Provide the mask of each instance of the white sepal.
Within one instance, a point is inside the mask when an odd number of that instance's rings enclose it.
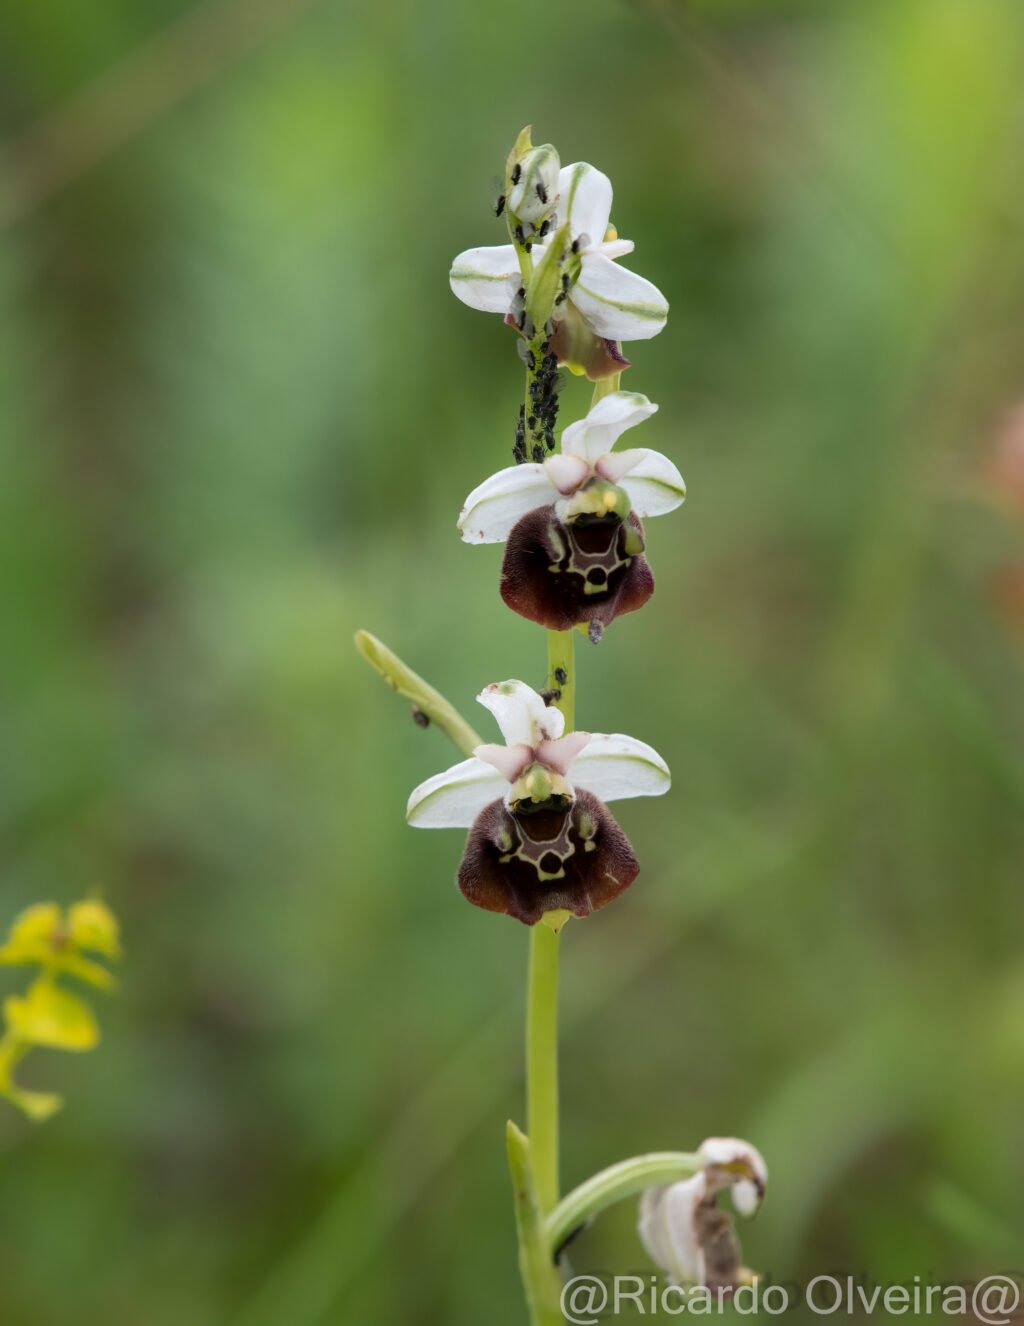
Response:
[[[666,299],[653,284],[635,273],[621,267],[601,252],[583,254],[581,274],[571,293],[572,300],[597,336],[620,341],[651,338],[664,327],[669,309]]]
[[[486,805],[505,794],[507,781],[494,767],[474,756],[419,784],[409,797],[406,815],[408,822],[415,827],[469,828]]]
[[[510,311],[515,290],[521,275],[514,245],[472,248],[461,253],[453,261],[449,276],[451,289],[462,302],[473,308],[489,312],[506,313]]]
[[[596,246],[596,251],[613,260],[626,256],[634,251],[635,245],[632,240],[617,239],[605,242]]]
[[[559,176],[560,210],[563,220],[568,220],[573,240],[585,235],[589,242],[587,247],[602,245],[608,226],[612,202],[612,186],[608,177],[587,162],[578,162],[562,168]]]
[[[566,427],[562,435],[561,448],[563,453],[579,456],[592,464],[609,452],[623,433],[658,411],[658,406],[640,393],[625,391],[616,391],[604,397],[594,405],[583,419]]]
[[[663,795],[671,785],[671,773],[664,761],[653,748],[641,741],[623,734],[593,734],[589,743],[573,762],[571,774],[573,783],[606,801],[631,797]]]
[[[676,465],[660,452],[638,449],[615,453],[607,459],[613,462],[636,455],[637,459],[616,482],[625,490],[630,499],[632,509],[642,518],[664,514],[675,509],[684,502],[686,494],[685,483]]]
[[[675,1282],[704,1284],[706,1264],[697,1229],[697,1212],[707,1193],[705,1174],[700,1172],[690,1178],[674,1184],[647,1190],[641,1199],[638,1232],[644,1247],[655,1263]]]
[[[525,463],[502,469],[485,480],[469,494],[459,518],[458,527],[465,542],[479,544],[505,541],[513,527],[520,518],[538,507],[552,503],[560,495],[553,483],[544,464]]]
[[[563,735],[565,718],[557,708],[546,706],[542,697],[524,682],[517,680],[510,680],[500,683],[492,683],[477,696],[478,702],[488,708],[495,718],[508,746],[523,744],[533,748],[545,740],[555,740]]]

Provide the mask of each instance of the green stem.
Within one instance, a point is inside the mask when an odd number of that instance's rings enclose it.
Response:
[[[513,1186],[520,1259],[520,1268],[533,1326],[564,1326],[560,1304],[562,1288],[560,1275],[550,1253],[536,1187],[536,1165],[531,1142],[510,1120],[507,1126],[508,1159]],[[535,925],[534,930],[547,928]]]
[[[533,370],[528,366],[525,374],[524,407],[523,423],[524,427],[524,440],[527,461],[537,463],[538,455],[534,449],[539,446],[541,450],[541,460],[549,454],[546,444],[542,425],[537,414],[537,404],[534,399],[532,387],[537,378],[537,372],[546,352],[547,336],[543,324],[528,342],[529,351],[534,365]]]
[[[481,738],[451,704],[436,690],[410,668],[378,639],[364,630],[355,632],[355,643],[358,650],[398,693],[410,700],[429,720],[437,725],[465,755],[471,755],[474,749],[483,743]]]
[[[545,1214],[557,1204],[559,1193],[558,1050],[557,1027],[559,933],[543,921],[531,927],[526,1030],[527,1122],[540,1210]]]
[[[545,1231],[549,1256],[553,1256],[569,1236],[577,1229],[612,1204],[637,1194],[647,1189],[689,1178],[702,1167],[700,1158],[694,1153],[672,1152],[657,1152],[634,1157],[616,1164],[594,1175],[568,1194],[545,1218]]]
[[[558,1086],[558,984],[559,932],[568,914],[552,912],[531,929],[527,1004],[526,1057],[528,1124],[539,1202],[545,1214],[557,1204],[559,1193],[559,1109]],[[575,669],[573,632],[548,631],[548,685],[561,693],[555,703],[565,716],[565,731],[571,731],[574,724]]]
[[[596,381],[593,390],[591,404],[591,409],[602,399],[620,389],[621,373],[616,373],[608,377]]]
[[[548,688],[560,690],[561,696],[555,703],[565,717],[565,732],[573,731],[575,719],[575,677],[574,652],[575,632],[570,630],[565,632],[548,631]]]

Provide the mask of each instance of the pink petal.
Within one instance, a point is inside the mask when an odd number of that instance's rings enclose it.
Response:
[[[561,493],[567,495],[575,491],[589,475],[590,467],[586,460],[574,454],[557,454],[546,459],[543,463],[551,481]]]
[[[534,752],[528,745],[520,744],[505,746],[498,744],[485,744],[475,748],[473,754],[479,759],[491,765],[505,777],[509,783],[513,783],[534,760]]]
[[[572,762],[590,741],[590,733],[576,731],[556,740],[543,741],[537,748],[536,755],[538,760],[563,776],[568,776],[569,768]]]
[[[620,452],[609,452],[599,458],[595,465],[595,471],[602,477],[614,484],[618,484],[620,480],[644,459],[648,453],[645,449],[631,449]]]

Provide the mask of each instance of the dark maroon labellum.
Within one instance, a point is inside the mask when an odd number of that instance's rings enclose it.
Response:
[[[499,798],[479,813],[470,831],[458,876],[459,887],[470,902],[487,910],[508,914],[531,926],[547,911],[564,909],[581,918],[611,902],[633,882],[640,870],[628,840],[602,801],[585,790],[577,789],[573,801],[557,796],[542,804],[521,803],[513,815]]]
[[[644,553],[629,554],[625,550],[627,528],[619,516],[581,516],[564,523],[556,517],[554,504],[531,511],[516,523],[508,538],[502,566],[501,595],[505,603],[517,613],[552,630],[568,630],[580,624],[608,626],[615,617],[639,609],[653,593],[654,578]],[[628,522],[638,534],[643,548],[643,526],[632,511]]]

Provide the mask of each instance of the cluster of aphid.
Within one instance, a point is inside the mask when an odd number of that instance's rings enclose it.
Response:
[[[536,225],[528,221],[517,222],[512,231],[515,242],[523,246],[529,252],[535,239],[542,239],[551,231],[557,227],[557,216],[552,215],[543,219]],[[540,204],[547,205],[549,198],[548,187],[541,181],[537,181],[533,187]],[[519,184],[522,174],[522,165],[518,162],[513,165],[510,175],[510,181],[513,187]],[[498,218],[503,214],[507,201],[505,193],[500,193],[494,207],[495,214]]]
[[[572,278],[568,272],[562,272],[559,292],[555,299],[556,308],[566,302],[573,283]],[[577,256],[583,248],[589,247],[590,241],[589,236],[584,234],[577,237],[570,246],[570,253]],[[560,265],[564,264],[566,256],[563,254],[560,260]]]
[[[525,404],[520,406],[513,455],[516,463],[523,463],[530,459],[539,463],[556,448],[554,432],[558,411],[558,394],[562,386],[557,357],[551,352],[548,337],[554,333],[553,324],[549,321],[545,327],[546,337],[535,350],[527,340],[519,340],[517,349],[531,374],[529,386],[530,414],[526,414]],[[528,454],[526,439],[527,427],[532,437],[542,434],[544,444],[534,441]]]

